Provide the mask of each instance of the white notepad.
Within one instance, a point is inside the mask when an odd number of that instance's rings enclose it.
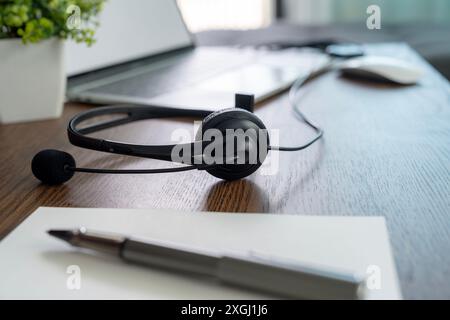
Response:
[[[171,242],[219,252],[244,254],[251,251],[271,256],[297,260],[302,264],[323,266],[354,271],[372,277],[368,299],[400,299],[401,295],[384,218],[380,217],[334,217],[262,214],[186,213],[165,210],[46,208],[39,208],[0,243],[0,299],[226,299],[273,298],[266,295],[225,286],[197,277],[169,272],[128,264],[116,258],[100,256],[80,251],[46,234],[47,229],[85,227],[101,231],[113,232]],[[74,281],[73,276],[79,276],[80,282]]]

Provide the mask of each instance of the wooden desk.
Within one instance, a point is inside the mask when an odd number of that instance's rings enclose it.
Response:
[[[402,45],[371,46],[371,51],[416,61],[426,67],[427,75],[419,86],[404,87],[358,82],[342,78],[335,74],[327,75],[308,86],[302,101],[302,108],[309,117],[325,129],[325,138],[311,148],[299,153],[280,153],[279,158],[279,172],[271,176],[254,175],[244,180],[230,183],[222,182],[204,172],[188,172],[179,174],[122,176],[78,174],[64,186],[50,187],[42,185],[31,175],[30,162],[34,154],[44,148],[62,149],[73,154],[79,165],[95,167],[133,168],[142,167],[163,167],[169,164],[156,161],[118,156],[78,149],[68,143],[65,131],[69,118],[78,112],[86,110],[88,106],[76,104],[67,104],[62,119],[0,126],[0,236],[4,236],[39,206],[88,207],[173,208],[184,210],[196,210],[242,212],[266,212],[286,214],[353,215],[382,215],[386,217],[403,293],[406,298],[450,298],[450,189],[449,185],[450,137],[450,84],[407,47]],[[280,139],[283,145],[295,144],[303,141],[313,133],[293,117],[285,93],[257,107],[256,114],[261,117],[268,127],[280,129]],[[101,136],[145,143],[168,143],[173,130],[178,128],[192,129],[192,121],[178,120],[150,120],[106,131]]]

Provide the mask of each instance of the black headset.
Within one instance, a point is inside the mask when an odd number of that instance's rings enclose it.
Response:
[[[307,148],[322,137],[323,131],[308,120],[293,103],[294,111],[306,124],[316,131],[316,136],[304,145],[293,147],[287,147],[271,146],[268,133],[264,124],[253,112],[254,97],[250,95],[244,95],[236,94],[235,107],[214,112],[208,111],[179,109],[154,106],[112,106],[96,108],[79,114],[71,119],[67,130],[69,141],[76,146],[97,151],[182,163],[186,165],[172,168],[125,170],[83,168],[77,167],[73,156],[68,153],[57,150],[44,150],[35,155],[31,165],[34,176],[45,184],[52,185],[62,184],[72,178],[75,172],[106,174],[149,174],[179,172],[197,169],[206,171],[217,178],[230,181],[240,179],[249,176],[259,168],[270,150],[287,151],[297,151]],[[182,145],[139,145],[94,138],[88,135],[101,130],[140,120],[173,117],[203,118],[202,124],[196,136],[196,141]],[[204,151],[214,140],[203,140],[204,132],[210,129],[215,129],[226,135],[228,129],[237,130],[241,129],[245,132],[252,129],[255,133],[244,140],[242,145],[235,145],[232,158],[220,163],[206,163]],[[95,117],[107,115],[123,115],[115,119],[80,128],[80,124]],[[191,151],[189,157],[181,157],[182,161],[175,161],[172,156],[174,148]],[[259,156],[256,162],[249,162],[249,153],[256,150]],[[245,159],[240,159],[236,150],[244,150]],[[291,88],[291,92],[305,82],[306,78]],[[226,150],[226,141],[222,141],[222,147]]]
[[[306,118],[297,106],[297,95],[300,88],[308,82],[333,69],[333,60],[331,62],[303,77],[298,78],[291,87],[289,93],[289,101],[297,117],[303,121],[316,132],[316,136],[303,145],[290,147],[271,146],[267,130],[263,122],[253,113],[254,97],[250,95],[235,94],[235,108],[226,109],[214,112],[202,110],[191,110],[161,107],[157,106],[112,106],[93,109],[79,114],[72,118],[67,129],[69,141],[75,146],[98,151],[182,163],[186,165],[172,168],[125,170],[84,168],[77,167],[73,156],[65,152],[57,150],[44,150],[35,155],[32,161],[32,171],[36,178],[46,184],[53,185],[61,184],[71,179],[75,172],[106,174],[149,174],[179,172],[197,169],[206,171],[216,177],[225,180],[234,180],[244,178],[255,172],[261,166],[269,150],[286,151],[291,152],[306,149],[320,139],[323,135],[323,131]],[[196,141],[182,145],[139,145],[99,139],[87,135],[91,133],[139,120],[178,117],[203,118],[202,124],[196,136]],[[204,151],[211,144],[217,141],[204,140],[204,133],[209,129],[216,129],[226,136],[227,129],[238,130],[252,130],[257,133],[250,136],[239,144],[234,146],[234,154],[224,162],[216,163],[206,163]],[[346,59],[361,56],[365,54],[363,47],[354,43],[340,43],[333,41],[325,41],[316,43],[290,44],[279,45],[283,47],[311,47],[316,48],[324,52],[333,59]],[[83,122],[92,118],[107,115],[123,115],[122,117],[81,128],[77,127]],[[182,161],[176,161],[173,157],[174,148],[191,151],[189,157],[181,157]],[[260,156],[256,162],[248,162],[249,154],[256,150]],[[227,142],[226,138],[221,147],[226,150]],[[238,150],[243,151],[243,155]]]

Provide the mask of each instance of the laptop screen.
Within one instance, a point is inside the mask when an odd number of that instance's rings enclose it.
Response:
[[[96,43],[89,48],[84,44],[77,44],[69,40],[66,45],[67,59],[66,73],[70,76],[117,64],[163,52],[192,45],[192,40],[174,0],[109,0],[105,2],[104,8],[100,16],[100,26],[96,33]]]

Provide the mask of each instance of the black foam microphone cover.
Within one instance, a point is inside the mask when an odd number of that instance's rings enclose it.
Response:
[[[43,150],[36,154],[32,160],[31,166],[34,176],[42,182],[42,183],[50,185],[56,185],[61,184],[71,179],[75,172],[71,170],[67,170],[67,167],[72,167],[72,168],[76,166],[75,159],[68,153],[61,151],[48,149],[50,150]]]

